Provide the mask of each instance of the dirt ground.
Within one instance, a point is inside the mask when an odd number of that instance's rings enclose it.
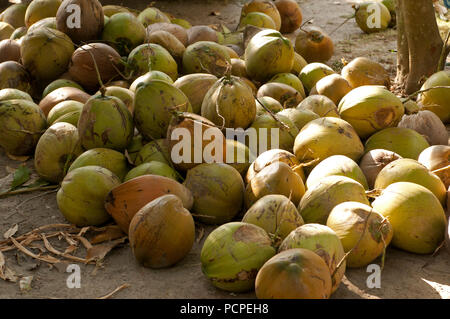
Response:
[[[129,287],[117,293],[114,298],[255,298],[254,294],[232,294],[220,291],[211,286],[201,272],[199,256],[204,239],[213,228],[207,227],[203,236],[184,260],[172,268],[160,270],[145,269],[137,264],[127,243],[118,246],[107,255],[101,267],[90,265],[81,265],[81,289],[69,289],[65,283],[69,275],[63,267],[50,269],[46,263],[38,263],[33,259],[15,251],[4,253],[7,267],[13,269],[16,274],[23,276],[33,276],[31,290],[23,293],[19,288],[19,282],[13,283],[0,280],[0,298],[95,298],[103,296],[124,284],[128,283]],[[357,269],[348,269],[344,281],[331,298],[450,298],[450,255],[443,249],[435,256],[420,256],[389,248],[387,252],[384,270],[381,275],[381,288],[367,288],[366,281],[369,275],[365,268]],[[336,65],[344,58],[349,61],[356,56],[365,56],[380,62],[394,75],[396,58],[396,38],[394,29],[371,35],[362,34],[353,19],[332,35],[335,42],[335,55],[330,63]],[[18,224],[17,236],[43,225],[66,222],[57,208],[55,192],[35,198],[39,193],[33,193],[0,199],[0,236],[14,225]],[[207,24],[220,22],[231,28],[237,25],[242,1],[154,1],[156,6],[179,17],[184,17],[194,24]],[[312,23],[331,33],[348,15],[352,14],[351,2],[343,0],[305,0],[299,2],[304,14],[304,20],[313,17]],[[21,163],[8,158],[3,151],[0,151],[0,180],[8,175],[12,168],[17,168]],[[131,5],[129,0],[125,5],[142,10],[147,5],[140,1],[132,1],[137,5]],[[27,160],[26,165],[32,169],[33,164],[32,160]],[[102,1],[102,3],[110,3],[121,4],[121,1]],[[53,239],[52,244],[58,248],[58,239]],[[86,253],[80,249],[80,256]]]

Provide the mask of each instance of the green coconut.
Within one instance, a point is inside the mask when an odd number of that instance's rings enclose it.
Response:
[[[39,176],[48,181],[55,183],[61,182],[66,174],[72,162],[83,152],[80,144],[78,131],[76,127],[68,123],[55,123],[46,130],[39,140],[36,147],[34,161],[35,169]]]
[[[299,77],[305,89],[309,92],[315,86],[318,81],[326,76],[330,75],[335,73],[333,69],[332,69],[327,65],[319,62],[316,62],[305,65],[307,66],[303,67],[299,75]]]
[[[192,105],[193,113],[200,114],[203,101],[206,95],[209,90],[219,79],[214,75],[205,73],[196,73],[183,76],[179,78],[174,82],[174,86],[182,91],[187,97]]]
[[[128,89],[122,87],[116,86],[109,86],[105,88],[104,93],[107,96],[114,96],[120,99],[131,113],[133,111],[134,97],[134,92]],[[101,94],[101,92],[97,92],[97,94]]]
[[[244,183],[242,178],[238,171],[229,165],[221,163],[206,163],[199,165],[188,171],[184,185],[191,191],[194,198],[194,204],[192,209],[192,213],[198,215],[198,219],[202,222],[209,224],[222,224],[230,221],[241,211],[244,197]]]
[[[40,28],[32,32],[28,32],[23,39],[21,43],[21,55],[23,64],[33,77],[47,83],[56,79],[66,71],[75,48],[70,38],[63,33],[57,30],[46,28]]]
[[[82,110],[77,110],[79,111],[75,111],[67,113],[63,115],[56,119],[53,123],[61,123],[59,122],[69,123],[77,127],[79,119],[81,115]]]
[[[128,164],[125,156],[121,153],[117,151],[111,149],[103,148],[94,148],[96,149],[91,149],[83,153],[75,159],[75,160],[70,166],[68,173],[78,168],[88,166],[99,166],[107,169],[113,173],[122,181],[128,172]]]
[[[127,147],[134,135],[134,130],[133,119],[131,114],[123,102],[119,98],[112,96],[107,96],[97,95],[90,98],[84,105],[78,124],[78,128],[82,145],[85,149],[100,148],[110,148],[121,151]]]
[[[110,171],[102,167],[96,166],[86,166],[74,170],[68,173],[61,184],[61,187],[57,193],[57,204],[64,217],[71,223],[80,227],[91,226],[98,226],[103,224],[109,220],[110,216],[107,212],[104,206],[105,199],[110,191],[115,187],[120,186],[120,179]]]
[[[257,117],[264,114],[268,114],[267,109],[271,111],[273,113],[277,113],[283,110],[284,109],[280,102],[273,98],[268,96],[264,96],[266,97],[261,97],[256,99],[256,115]]]
[[[16,89],[30,94],[32,90],[31,85],[31,79],[29,74],[25,68],[20,64],[14,61],[7,61],[0,63],[0,89],[4,89],[9,88]]]
[[[345,255],[343,246],[339,238],[333,230],[325,225],[313,224],[306,224],[297,228],[286,237],[279,248],[279,252],[285,251],[289,249],[300,248],[311,250],[321,257],[325,262],[329,268],[332,279],[332,293],[337,290],[341,282],[345,272],[346,266],[346,261],[342,262],[339,269],[336,270],[338,265]]]
[[[166,136],[168,127],[174,111],[181,111],[192,112],[192,107],[187,97],[183,92],[167,82],[159,80],[151,80],[147,83],[139,86],[135,92],[134,115],[134,120],[137,128],[144,138],[149,140],[162,138]]]
[[[337,107],[332,100],[325,96],[321,95],[312,95],[304,99],[297,107],[297,109],[302,110],[306,110],[311,111],[315,113],[321,117],[333,117],[340,118],[339,112]]]
[[[24,36],[25,36],[27,32],[27,28],[25,27],[19,27],[11,34],[10,39],[14,40],[18,40]]]
[[[300,202],[298,208],[306,224],[307,223],[317,223],[325,225],[328,217],[332,209],[339,204],[343,202],[352,201],[358,202],[369,205],[369,202],[366,196],[364,187],[359,182],[344,176],[326,176],[319,183],[314,184],[312,188],[308,189]]]
[[[83,88],[77,83],[71,80],[65,79],[58,79],[54,81],[47,85],[43,92],[42,97],[43,98],[44,98],[50,93],[57,89],[64,87],[72,87],[77,88],[81,90],[83,90]]]
[[[305,163],[309,163],[309,167],[314,167],[325,159],[333,155],[344,155],[357,162],[363,154],[364,148],[362,143],[352,126],[347,122],[341,119],[332,117],[325,117],[311,121],[305,125],[295,139],[294,148],[294,153],[300,162]]]
[[[25,24],[28,28],[35,23],[45,18],[50,17],[55,17],[59,7],[63,0],[33,0],[28,6],[26,10],[25,17]]]
[[[0,101],[0,146],[8,153],[16,156],[31,155],[40,137],[44,132],[47,126],[45,116],[39,107],[34,102],[23,99],[19,100],[14,99],[10,100]]]
[[[80,102],[72,100],[67,100],[69,101],[64,101],[57,104],[51,109],[47,117],[47,121],[49,125],[51,125],[64,115],[65,115],[69,113],[78,112],[81,114],[84,104]],[[77,126],[77,123],[74,125]]]
[[[375,149],[385,149],[396,153],[402,157],[409,158],[417,160],[422,151],[430,146],[425,137],[424,137],[412,129],[396,127],[384,129],[372,135],[365,143],[365,153]]]
[[[130,163],[133,164],[135,163],[137,156],[139,152],[143,147],[146,143],[140,134],[138,134],[133,137],[127,148],[125,153]]]
[[[259,81],[263,81],[269,79],[275,75],[281,73],[287,73],[291,71],[294,61],[294,49],[291,41],[283,36],[280,32],[273,30],[264,30],[259,32],[251,39],[246,48],[245,53],[245,57],[247,72],[252,79]]]
[[[33,102],[33,100],[31,96],[27,93],[17,89],[9,88],[4,89],[0,90],[0,101],[15,100],[29,100],[27,101]]]
[[[205,96],[202,104],[201,115],[218,126],[229,128],[241,128],[246,129],[255,120],[256,112],[256,105],[252,90],[240,78],[233,76],[226,76],[217,81],[208,91]]]
[[[129,89],[133,92],[135,93],[139,85],[148,83],[152,80],[161,80],[166,82],[170,84],[174,84],[174,83],[171,77],[163,72],[154,70],[156,71],[151,71],[139,77],[135,80],[134,80]]]
[[[380,2],[367,1],[359,4],[355,6],[355,18],[356,22],[363,32],[368,33],[367,34],[381,31],[387,29],[391,21],[391,15],[388,9],[385,5]]]
[[[32,33],[39,29],[43,28],[47,28],[51,30],[49,31],[56,30],[57,30],[56,22],[56,18],[54,17],[47,17],[35,23],[30,27],[28,29],[26,33]]]
[[[301,109],[289,108],[281,111],[277,114],[280,115],[285,116],[291,120],[296,126],[300,131],[307,123],[308,123],[313,120],[320,118],[317,114],[311,111],[305,109]]]
[[[104,15],[107,17],[111,17],[116,14],[119,13],[130,13],[130,10],[127,8],[122,6],[116,5],[104,5],[103,8]]]
[[[215,287],[224,290],[234,292],[244,292],[254,289],[255,279],[259,269],[263,266],[265,262],[275,255],[276,251],[271,245],[271,240],[267,233],[261,228],[255,225],[241,222],[233,222],[221,226],[214,230],[206,239],[201,251],[201,255],[202,271]]]
[[[183,70],[185,74],[200,73],[208,73],[220,77],[224,76],[231,66],[231,59],[227,49],[223,46],[217,43],[210,41],[199,41],[188,46],[184,52],[182,62]]]
[[[294,171],[289,165],[280,161],[269,164],[256,173],[256,175],[248,182],[245,193],[245,202],[246,208],[249,208],[261,198],[267,195],[274,194],[283,195],[290,198],[291,201],[297,206],[305,193],[305,187],[301,176]]]
[[[281,83],[286,84],[292,87],[298,91],[305,97],[305,93],[303,85],[299,78],[295,75],[291,73],[281,73],[272,77],[269,81],[270,82]]]
[[[271,17],[264,13],[260,12],[251,12],[246,15],[247,16],[242,17],[240,21],[238,30],[243,31],[247,25],[250,25],[255,26],[260,28],[271,29],[276,30],[276,26],[275,23]]]
[[[439,201],[433,193],[421,185],[407,182],[398,182],[388,186],[372,204],[373,208],[387,218],[393,227],[394,233],[392,244],[396,247],[411,252],[421,254],[429,254],[434,252],[439,245],[443,242],[446,229],[446,218],[444,210]]]
[[[267,113],[256,117],[250,128],[256,131],[258,142],[262,139],[266,141],[266,144],[259,144],[259,150],[263,149],[262,151],[269,149],[283,149],[291,152],[294,144],[295,138],[299,131],[297,127],[287,116],[275,114],[276,121],[271,114],[267,114]]]
[[[175,18],[171,19],[171,21],[172,24],[176,24],[181,26],[186,29],[190,29],[192,27],[191,23],[184,19],[178,18]]]
[[[393,235],[393,230],[389,221],[371,207],[362,203],[354,202],[346,202],[338,205],[331,211],[327,221],[327,226],[331,228],[337,235],[341,241],[345,252],[349,253],[346,260],[347,266],[352,268],[363,267],[369,264],[382,254],[385,249],[391,242]]]
[[[450,99],[450,89],[446,88],[440,88],[438,89],[432,89],[426,92],[421,93],[418,100],[422,106],[422,109],[428,110],[434,112],[445,123],[450,123],[450,106],[448,102]],[[429,77],[422,86],[421,90],[429,89],[433,87],[440,86],[450,86],[450,70],[438,72]]]
[[[238,141],[233,140],[229,139],[226,139],[226,163],[235,168],[243,177],[247,172],[249,167],[255,158],[255,156],[246,145]]]
[[[2,12],[2,16],[1,20],[4,22],[8,23],[15,28],[25,27],[25,14],[27,9],[27,5],[23,3],[16,3],[18,4],[13,4],[11,5]]]
[[[417,161],[412,159],[404,158],[392,162],[383,168],[379,173],[375,181],[375,189],[384,189],[393,183],[402,182],[409,182],[418,184],[430,190],[444,206],[446,201],[447,191],[445,185],[437,175],[429,171],[428,168]]]
[[[146,27],[151,24],[161,22],[170,23],[170,19],[162,12],[158,9],[153,7],[149,7],[145,9],[138,15],[138,20]]]
[[[363,172],[356,162],[349,158],[345,156],[341,155],[335,155],[329,157],[324,160],[313,169],[309,175],[307,180],[306,185],[308,189],[313,188],[315,184],[318,184],[324,177],[331,176],[344,176],[352,179],[358,182],[367,190],[369,187],[365,176]]]
[[[122,56],[127,55],[135,48],[145,42],[146,32],[144,25],[132,13],[123,12],[112,15],[103,28],[102,39],[113,46]]]
[[[152,70],[160,71],[170,76],[174,82],[178,77],[178,67],[176,62],[169,52],[165,48],[160,45],[152,43],[146,43],[138,46],[132,50],[128,57],[129,72],[136,78]]]
[[[306,60],[299,54],[296,52],[294,52],[294,61],[293,66],[290,72],[294,74],[295,75],[299,75],[302,69],[308,64]]]
[[[257,201],[248,209],[243,218],[242,222],[253,224],[263,228],[268,234],[281,241],[287,237],[290,233],[298,227],[302,226],[304,222],[295,205],[285,195],[266,195]]]
[[[134,164],[137,165],[154,161],[160,162],[170,166],[170,162],[171,158],[170,153],[168,142],[166,139],[159,139],[150,142],[142,146],[138,152],[135,159]]]
[[[374,133],[388,127],[392,127],[397,126],[404,114],[404,108],[401,100],[395,95],[383,87],[379,86],[362,86],[354,89],[344,96],[339,105],[339,112],[341,117],[352,125],[360,137],[364,139],[370,136]]]
[[[134,178],[144,175],[157,175],[167,177],[180,182],[180,176],[173,168],[166,164],[161,162],[155,161],[150,162],[141,164],[134,168],[130,170],[124,179],[124,182],[128,181]]]

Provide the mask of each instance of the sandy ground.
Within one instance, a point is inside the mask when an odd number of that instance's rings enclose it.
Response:
[[[231,294],[220,291],[211,286],[202,274],[199,259],[200,250],[204,240],[212,228],[206,226],[204,235],[184,260],[172,268],[160,270],[145,269],[137,264],[127,243],[118,246],[108,254],[101,266],[81,265],[81,289],[69,289],[66,284],[69,274],[64,271],[66,266],[51,269],[46,263],[40,263],[18,251],[4,252],[7,266],[17,274],[23,276],[33,276],[31,290],[23,293],[19,288],[19,282],[13,283],[0,280],[0,298],[95,298],[103,296],[126,283],[129,287],[117,293],[115,298],[255,298],[254,294]],[[450,255],[443,249],[435,256],[420,256],[389,248],[387,252],[385,266],[381,276],[381,288],[368,288],[366,282],[370,274],[364,269],[348,269],[343,282],[332,298],[450,298]],[[354,21],[350,21],[333,34],[336,52],[330,64],[338,65],[343,57],[348,61],[357,56],[366,56],[382,63],[394,76],[396,56],[395,30],[389,30],[380,34],[366,35],[359,30]],[[17,223],[19,235],[43,225],[66,222],[57,209],[55,192],[35,198],[38,194],[34,193],[0,199],[0,236]],[[155,1],[156,6],[179,17],[184,17],[194,24],[222,23],[231,28],[236,26],[242,1],[211,1]],[[299,2],[304,12],[304,20],[313,17],[313,24],[321,27],[328,32],[334,30],[352,11],[350,1],[312,0]],[[10,159],[0,150],[0,179],[8,175],[12,168],[17,168],[21,163]],[[126,5],[139,9],[145,8],[144,2],[134,1],[137,5]],[[57,248],[60,244],[56,238],[50,242]],[[32,160],[27,160],[26,165],[32,169]],[[80,248],[78,255],[84,257],[85,251]],[[110,3],[120,4],[122,1],[103,1]],[[212,12],[221,14],[213,17]],[[380,264],[380,259],[374,262]]]

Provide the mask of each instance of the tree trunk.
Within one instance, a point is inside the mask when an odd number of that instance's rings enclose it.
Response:
[[[406,94],[410,94],[420,89],[424,79],[437,71],[443,45],[443,41],[440,35],[435,16],[435,13],[432,0],[397,0],[397,38],[398,44],[396,85]]]

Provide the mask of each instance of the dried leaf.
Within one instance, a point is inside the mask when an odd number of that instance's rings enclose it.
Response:
[[[91,241],[92,244],[98,244],[103,242],[108,241],[114,240],[122,237],[125,235],[121,229],[117,225],[113,225],[111,226],[107,226],[105,230],[101,233],[95,236]]]
[[[64,252],[64,254],[71,254],[75,252],[78,248],[78,246],[74,245],[70,245],[69,248],[68,246]]]
[[[23,162],[27,161],[30,157],[31,156],[16,156],[8,153],[6,154],[11,160]]]
[[[205,231],[204,227],[200,227],[198,233],[199,231],[199,234],[196,240],[197,243],[199,243],[202,239],[204,235]]]
[[[31,286],[33,278],[33,276],[25,276],[27,277],[22,277],[19,282],[19,287],[22,292],[25,292],[31,290]]]
[[[17,169],[9,166],[6,166],[5,169],[8,174],[13,174],[15,171]]]
[[[11,186],[11,190],[12,190],[20,186],[29,180],[31,172],[31,171],[27,166],[23,165],[22,165],[14,172],[13,179]]]
[[[108,294],[102,297],[96,298],[99,299],[108,299],[114,295],[116,293],[123,289],[130,287],[130,285],[128,284],[124,284],[120,286],[115,289],[115,290]]]
[[[13,272],[10,268],[6,267],[4,255],[0,251],[0,279],[7,281],[15,282],[19,279],[18,278],[14,271]]]
[[[58,259],[48,255],[40,256],[37,255],[28,250],[18,242],[12,237],[10,239],[17,248],[25,254],[35,259],[36,259],[52,264],[57,263],[60,261]]]
[[[74,236],[74,238],[78,239],[88,251],[90,249],[93,247],[91,243],[84,237],[80,236]]]
[[[93,246],[92,248],[88,249],[86,259],[90,261],[101,262],[105,257],[112,249],[118,245],[123,243],[126,241],[127,237],[122,237],[122,238],[102,244]]]
[[[6,240],[7,239],[13,236],[17,233],[18,229],[18,224],[15,224],[15,225],[6,231],[3,236]]]
[[[54,254],[76,262],[86,263],[90,262],[88,260],[67,254],[61,252],[55,249],[50,243],[45,236],[45,235],[41,234],[45,246],[48,251]]]

